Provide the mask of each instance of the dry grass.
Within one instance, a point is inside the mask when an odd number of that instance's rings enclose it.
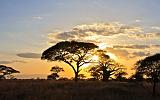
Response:
[[[160,100],[160,96],[159,94],[158,96],[154,98],[151,96],[152,88],[151,84],[147,83],[142,84],[144,85],[139,85],[135,83],[119,82],[107,82],[107,83],[95,81],[81,81],[77,83],[75,83],[71,81],[61,81],[43,80],[0,80],[0,100]],[[160,86],[160,85],[156,87],[160,95]]]

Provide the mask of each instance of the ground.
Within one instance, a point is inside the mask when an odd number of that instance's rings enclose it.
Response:
[[[156,97],[152,97],[152,87],[151,83],[147,83],[145,82],[140,84],[133,82],[117,82],[111,81],[107,82],[95,81],[79,81],[77,84],[73,81],[61,81],[43,80],[0,80],[0,100],[160,100],[160,84],[158,84],[156,89],[157,89],[158,94]]]

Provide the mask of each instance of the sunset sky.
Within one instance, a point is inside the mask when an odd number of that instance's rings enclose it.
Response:
[[[116,57],[117,62],[124,64],[127,68],[128,72],[136,61],[150,55],[160,52],[160,0],[0,0],[0,64],[7,65],[12,67],[20,71],[21,73],[16,75],[16,77],[21,78],[37,78],[35,77],[46,78],[46,74],[50,74],[50,68],[54,65],[60,65],[61,67],[65,67],[66,72],[61,75],[64,76],[71,77],[74,75],[71,68],[62,63],[53,63],[40,60],[41,53],[49,47],[60,41],[69,40],[83,41],[88,42],[92,42],[96,44],[101,48],[108,51],[108,52]]]

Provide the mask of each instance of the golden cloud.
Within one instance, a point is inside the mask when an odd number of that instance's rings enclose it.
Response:
[[[69,41],[71,40],[88,42],[92,42],[99,45],[99,44],[103,43],[107,45],[104,47],[114,47],[112,48],[107,48],[107,51],[112,53],[122,58],[129,58],[137,56],[145,56],[149,54],[144,53],[146,48],[148,50],[154,47],[157,51],[158,50],[160,41],[159,39],[160,37],[160,33],[158,32],[145,32],[144,28],[139,26],[132,25],[128,25],[122,24],[118,22],[114,22],[112,23],[100,23],[90,24],[78,25],[74,27],[68,31],[60,32],[49,33],[48,36],[48,43],[50,44],[54,44],[58,42],[67,40]],[[148,40],[150,44],[149,46],[148,44]]]
[[[141,27],[133,26],[129,26],[116,22],[113,23],[100,23],[85,25],[80,25],[73,27],[73,29],[69,30],[71,31],[49,33],[48,37],[51,43],[52,41],[52,43],[58,40],[81,40],[85,41],[86,39],[88,40],[90,39],[91,41],[96,39],[97,41],[96,36],[97,38],[102,36],[105,37],[121,34],[127,34],[142,33],[143,31]]]

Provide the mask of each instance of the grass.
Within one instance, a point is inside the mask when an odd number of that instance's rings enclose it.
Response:
[[[112,81],[108,82],[92,81],[80,81],[76,83],[72,81],[61,81],[43,80],[0,80],[0,100],[160,100],[160,95],[156,95],[158,96],[156,97],[152,98],[152,85],[149,83],[144,83],[140,85],[136,83],[130,82],[132,83],[124,82],[116,82]],[[158,94],[160,94],[160,84],[157,85],[157,90]]]

